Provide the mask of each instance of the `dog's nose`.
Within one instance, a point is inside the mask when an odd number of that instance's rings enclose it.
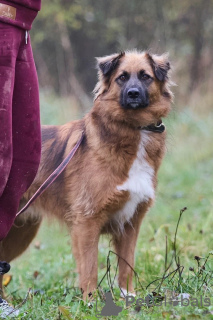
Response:
[[[129,98],[133,98],[132,99],[140,97],[139,96],[139,90],[136,88],[133,88],[129,89],[127,93]]]

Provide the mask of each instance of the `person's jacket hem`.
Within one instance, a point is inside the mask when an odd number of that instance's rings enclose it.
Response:
[[[0,21],[14,25],[21,28],[25,30],[30,30],[32,26],[32,24],[41,6],[41,1],[39,0],[16,0],[14,1],[0,0]],[[7,7],[1,6],[2,5],[6,5],[12,7],[12,9]],[[13,13],[10,18],[10,11]]]

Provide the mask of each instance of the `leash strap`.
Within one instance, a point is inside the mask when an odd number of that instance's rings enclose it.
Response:
[[[63,171],[71,160],[78,149],[84,137],[84,132],[82,132],[82,134],[76,144],[71,151],[67,156],[62,162],[54,171],[43,183],[39,188],[33,195],[27,203],[16,215],[16,217],[18,216],[26,210],[32,203],[33,202],[48,188],[56,179]]]

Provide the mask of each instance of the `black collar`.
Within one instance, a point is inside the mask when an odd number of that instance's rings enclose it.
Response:
[[[145,127],[137,127],[139,128],[137,129],[150,131],[158,133],[163,133],[165,130],[165,126],[160,119],[157,124],[154,124],[154,123]]]

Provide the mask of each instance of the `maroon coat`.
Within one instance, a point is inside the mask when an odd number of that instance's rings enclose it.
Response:
[[[32,23],[41,7],[41,0],[9,0],[11,1],[4,0],[0,0],[0,21],[14,25],[15,25],[25,30],[30,30],[32,25]]]
[[[29,187],[34,179],[39,166],[41,151],[41,140],[38,81],[32,51],[30,39],[28,32],[40,8],[40,0],[0,0],[0,241],[5,238],[12,226],[18,209],[20,200],[22,196]]]
[[[38,11],[40,10],[41,6],[41,0],[10,0],[9,2],[18,4],[25,7]]]

